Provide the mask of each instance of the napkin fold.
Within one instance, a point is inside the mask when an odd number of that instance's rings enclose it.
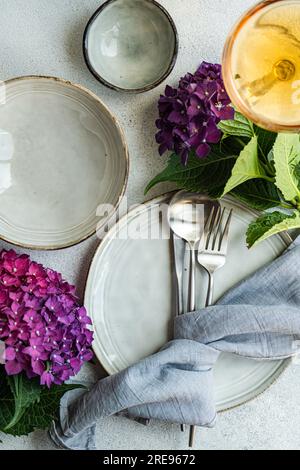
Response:
[[[76,391],[69,392],[62,398],[59,422],[53,423],[49,434],[56,444],[68,449],[85,450],[95,449],[95,424],[97,420],[125,411],[132,418],[156,419],[174,423],[183,423],[206,427],[213,427],[216,421],[216,410],[214,396],[213,367],[221,352],[230,353],[257,360],[277,360],[294,356],[300,352],[300,236],[282,256],[233,288],[214,306],[180,316],[175,319],[175,339],[167,344],[157,353],[119,373],[99,381],[88,392]]]

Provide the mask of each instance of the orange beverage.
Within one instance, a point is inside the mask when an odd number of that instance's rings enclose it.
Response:
[[[244,16],[237,24],[228,38],[225,46],[223,58],[223,76],[226,89],[233,103],[238,110],[254,122],[262,127],[276,131],[287,131],[298,132],[300,128],[300,0],[267,0],[260,3],[250,10]]]

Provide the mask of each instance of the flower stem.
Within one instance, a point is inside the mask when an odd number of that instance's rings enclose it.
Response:
[[[275,178],[270,176],[264,175],[262,178],[269,182],[273,183],[275,182]]]
[[[294,208],[296,208],[299,212],[300,210],[300,201],[295,198],[296,199],[291,200],[290,203],[293,207]]]
[[[285,203],[286,202],[281,202],[280,205],[280,207],[286,209],[290,209],[290,210],[294,208],[295,207],[291,204]]]

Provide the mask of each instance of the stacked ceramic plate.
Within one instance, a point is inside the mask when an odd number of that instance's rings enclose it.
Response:
[[[94,350],[100,361],[111,375],[157,351],[171,338],[174,313],[174,306],[172,300],[172,257],[167,223],[161,216],[163,211],[162,207],[170,200],[170,194],[158,198],[132,211],[119,222],[107,235],[96,252],[89,274],[84,302],[93,319],[95,334]],[[245,233],[249,224],[258,214],[233,200],[228,198],[222,201],[223,206],[234,210],[227,261],[225,267],[216,274],[215,301],[234,285],[280,255],[292,240],[287,236],[275,236],[249,251],[245,245]],[[289,361],[258,362],[233,355],[222,355],[215,366],[215,386],[218,409],[223,410],[240,405],[262,393],[282,372]],[[197,281],[198,291],[197,307],[203,306],[207,284],[206,277],[199,269]],[[155,239],[149,239],[149,234],[161,234]]]
[[[117,206],[125,190],[128,172],[128,156],[126,144],[123,134],[115,118],[99,98],[83,87],[56,78],[42,77],[24,77],[4,82],[3,102],[0,109],[0,234],[3,239],[15,244],[38,249],[58,249],[78,243],[95,232],[97,223],[101,225],[101,220],[97,215],[97,206],[105,204],[113,211]]]

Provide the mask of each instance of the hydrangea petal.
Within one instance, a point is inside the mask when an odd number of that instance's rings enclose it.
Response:
[[[230,104],[230,99],[226,91],[222,77],[221,65],[203,62],[194,74],[189,73],[182,77],[177,89],[167,86],[165,90],[165,94],[160,97],[158,105],[159,111],[159,119],[155,122],[159,131],[156,135],[156,140],[159,145],[160,156],[168,151],[173,151],[181,157],[182,163],[186,164],[190,151],[194,150],[199,157],[203,158],[210,153],[209,143],[218,143],[223,135],[217,128],[218,121],[226,119],[232,119],[234,111]],[[209,120],[214,125],[206,129]],[[196,125],[193,120],[197,121]],[[199,137],[194,134],[198,133]]]
[[[79,371],[84,363],[92,357],[91,346],[93,339],[93,333],[87,328],[91,321],[85,308],[80,306],[75,295],[75,287],[64,281],[60,273],[45,268],[41,265],[31,261],[28,255],[18,255],[13,250],[7,251],[3,249],[0,253],[0,336],[6,347],[6,358],[5,368],[8,375],[15,375],[25,371],[28,378],[39,376],[41,384],[49,387],[53,384],[61,384]],[[80,337],[80,345],[75,342]],[[74,369],[70,364],[74,360]]]

